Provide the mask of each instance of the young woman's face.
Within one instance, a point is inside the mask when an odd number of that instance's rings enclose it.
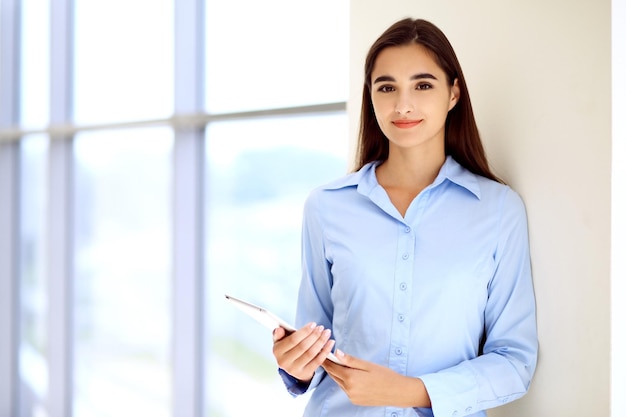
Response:
[[[435,146],[443,149],[445,134],[445,122],[449,110],[453,108],[458,99],[459,91],[456,79],[453,86],[449,86],[445,74],[432,57],[426,47],[413,43],[408,45],[389,47],[380,52],[374,64],[371,79],[371,97],[377,121],[382,131],[390,142],[390,149],[395,146],[400,148],[429,147]]]

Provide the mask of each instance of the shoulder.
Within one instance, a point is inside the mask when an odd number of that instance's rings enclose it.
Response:
[[[519,193],[514,190],[511,186],[489,179],[477,175],[476,177],[480,188],[481,196],[481,200],[486,204],[493,206],[499,212],[502,219],[524,216],[525,218],[526,212],[525,205],[522,198]]]
[[[489,212],[494,214],[498,212],[503,216],[510,215],[516,216],[525,215],[525,208],[524,203],[520,195],[510,186],[471,172],[459,164],[453,158],[448,158],[444,167],[443,174],[447,179],[461,188],[472,193],[476,198],[477,203],[484,208],[490,207]]]

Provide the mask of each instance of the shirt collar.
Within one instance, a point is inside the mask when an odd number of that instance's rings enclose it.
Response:
[[[480,199],[481,195],[477,175],[472,173],[463,167],[450,156],[447,157],[432,185],[433,188],[448,180],[466,189]],[[325,190],[335,190],[353,186],[357,186],[358,192],[364,195],[369,195],[379,185],[375,173],[375,169],[380,163],[380,161],[374,161],[363,166],[359,171],[349,174],[330,183],[323,187]]]
[[[475,195],[479,199],[481,198],[480,185],[476,174],[472,173],[457,162],[451,156],[447,156],[446,160],[434,182],[433,181],[433,186],[439,185],[441,183],[446,179],[466,189]]]

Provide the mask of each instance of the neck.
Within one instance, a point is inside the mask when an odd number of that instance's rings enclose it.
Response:
[[[422,189],[432,183],[438,174],[446,158],[445,153],[442,149],[429,152],[402,152],[394,147],[390,147],[388,159],[377,168],[377,175],[379,183],[384,187],[389,186],[408,189]]]

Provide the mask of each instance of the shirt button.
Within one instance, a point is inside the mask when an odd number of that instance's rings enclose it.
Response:
[[[404,231],[406,232],[404,233],[409,233],[411,230],[411,228],[407,226],[408,227],[405,227]]]
[[[407,260],[409,258],[409,254],[408,253],[404,253],[402,256],[402,257],[403,260]]]
[[[465,411],[467,412],[465,413],[470,413],[472,411],[472,407],[467,407]]]
[[[452,416],[457,416],[458,415],[458,411],[454,411],[452,414]]]
[[[394,413],[391,413],[391,417],[398,417],[398,414],[396,412],[392,412]]]
[[[407,288],[407,284],[403,282],[404,283],[400,283],[399,288],[403,291],[405,291]]]
[[[403,314],[399,314],[398,316],[398,320],[401,322],[403,322],[405,318],[405,317]]]
[[[402,353],[403,352],[401,348],[396,348],[395,351],[396,355],[401,355]]]

